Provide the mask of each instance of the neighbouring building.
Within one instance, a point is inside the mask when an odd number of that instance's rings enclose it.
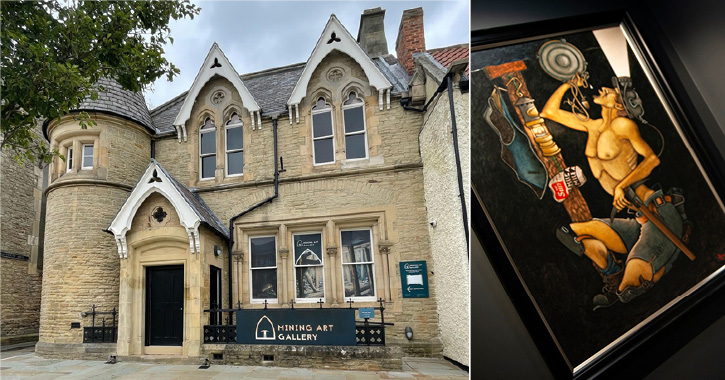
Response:
[[[0,157],[0,222],[0,314],[0,345],[7,346],[37,341],[38,337],[43,261],[42,257],[42,219],[44,203],[42,192],[44,185],[43,168],[31,163],[18,163],[10,150],[2,150]]]
[[[112,354],[123,360],[164,359],[197,362],[205,357],[217,363],[376,369],[400,369],[402,356],[445,356],[468,366],[469,306],[467,237],[468,145],[467,45],[425,50],[422,8],[403,12],[395,56],[388,53],[383,27],[384,10],[378,8],[364,11],[356,40],[332,14],[307,62],[240,75],[216,43],[210,49],[190,89],[149,112],[142,95],[125,91],[111,79],[102,81],[105,91],[79,108],[97,120],[97,126],[82,130],[72,117],[46,121],[42,133],[68,160],[56,159],[47,169],[47,189],[34,191],[34,207],[42,206],[40,194],[46,196],[39,331],[36,353],[45,357],[105,358]],[[43,176],[36,170],[32,186],[42,189]],[[39,207],[21,211],[41,215]],[[35,226],[27,235],[38,236]],[[37,250],[27,245],[14,249]]]

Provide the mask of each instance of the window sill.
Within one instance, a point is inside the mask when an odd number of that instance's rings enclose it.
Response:
[[[265,301],[266,300],[268,305],[277,304],[278,304],[278,299],[253,299],[251,301],[250,299],[250,304],[256,304],[254,305],[260,304],[264,305]]]

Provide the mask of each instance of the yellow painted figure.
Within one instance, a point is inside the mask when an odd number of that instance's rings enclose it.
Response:
[[[577,74],[570,82],[562,84],[547,101],[540,115],[567,127],[588,134],[585,152],[591,171],[604,190],[613,196],[613,204],[619,211],[625,208],[636,209],[625,196],[626,189],[630,186],[646,206],[658,211],[667,226],[679,237],[682,230],[682,220],[671,202],[671,197],[663,195],[661,190],[655,191],[642,183],[661,161],[641,136],[637,124],[628,118],[617,91],[610,88],[602,88],[592,101],[602,107],[601,119],[590,119],[561,109],[562,97],[574,86],[583,86],[584,80]],[[613,221],[596,219],[560,227],[556,237],[579,255],[584,254],[590,259],[603,277],[605,284],[602,294],[594,298],[594,309],[610,306],[618,300],[626,302],[643,293],[659,280],[671,266],[680,250],[645,218],[639,217],[635,219],[617,219]],[[619,261],[612,252],[619,254],[628,254],[626,262]]]

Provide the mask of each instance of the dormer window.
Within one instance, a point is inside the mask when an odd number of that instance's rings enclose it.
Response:
[[[216,161],[216,127],[208,116],[200,129],[200,165],[201,179],[211,179],[215,177]]]
[[[312,109],[313,149],[313,159],[314,165],[318,165],[334,163],[335,159],[334,137],[332,111],[332,107],[327,103],[323,97],[319,97],[316,104]]]
[[[237,176],[243,174],[244,159],[243,144],[243,122],[237,113],[233,113],[231,117],[227,122],[225,128],[226,138],[225,142],[226,156],[226,176]]]
[[[348,99],[343,103],[343,117],[345,141],[346,159],[348,160],[363,159],[367,158],[367,144],[366,127],[364,111],[364,101],[357,96],[357,93],[353,91],[349,95]]]

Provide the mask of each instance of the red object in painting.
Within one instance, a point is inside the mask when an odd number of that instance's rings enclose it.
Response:
[[[562,202],[569,196],[568,188],[566,185],[564,180],[554,182],[552,181],[549,185],[552,191],[554,198],[557,202]]]

